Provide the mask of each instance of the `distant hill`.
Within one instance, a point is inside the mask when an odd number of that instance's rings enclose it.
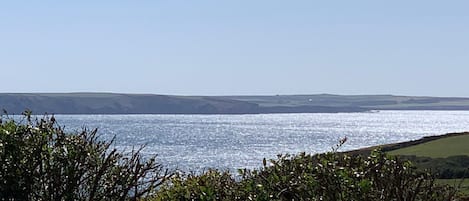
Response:
[[[35,113],[76,114],[248,114],[271,113],[315,113],[320,112],[324,113],[339,112],[361,112],[373,110],[469,110],[469,98],[416,97],[408,96],[378,95],[352,95],[354,96],[325,94],[309,95],[287,95],[265,96],[180,96],[145,94],[86,93],[0,93],[0,109],[4,109],[11,114],[18,114],[28,108]]]

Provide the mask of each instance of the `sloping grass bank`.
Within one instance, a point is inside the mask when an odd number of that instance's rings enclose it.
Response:
[[[427,136],[420,139],[402,142],[389,144],[385,144],[376,146],[362,148],[360,149],[347,151],[342,153],[344,153],[354,155],[367,155],[371,153],[371,151],[378,149],[388,153],[397,150],[407,148],[417,145],[420,145],[429,142],[436,141],[441,139],[445,139],[460,136],[468,136],[469,132],[461,132],[459,133],[450,133],[442,135]],[[463,148],[464,144],[460,146]],[[433,150],[433,147],[429,148]],[[458,155],[460,154],[455,154]]]
[[[419,144],[390,151],[388,153],[392,155],[411,155],[424,157],[439,158],[444,158],[452,156],[460,155],[464,155],[469,156],[469,133],[465,133],[464,135],[448,136]]]

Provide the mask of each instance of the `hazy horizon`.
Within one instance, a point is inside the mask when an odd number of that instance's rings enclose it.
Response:
[[[47,0],[29,3],[14,1],[4,2],[0,8],[0,71],[3,83],[0,87],[0,93],[39,93],[102,92],[144,94],[187,95],[267,95],[326,94],[355,95],[386,94],[412,96],[469,97],[467,86],[469,42],[469,17],[467,1],[402,1],[382,2],[369,0],[348,2],[274,1],[210,1],[206,0],[194,2],[172,1],[143,1],[137,2],[91,1],[67,2]]]

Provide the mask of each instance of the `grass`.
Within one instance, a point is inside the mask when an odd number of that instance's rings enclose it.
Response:
[[[389,154],[394,155],[412,155],[429,157],[434,158],[443,158],[451,156],[460,155],[469,155],[469,135],[463,135],[459,136],[454,136],[440,139],[420,144],[395,150],[388,152]]]

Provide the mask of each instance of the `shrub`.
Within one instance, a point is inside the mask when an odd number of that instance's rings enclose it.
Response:
[[[66,134],[63,129],[56,125],[54,117],[45,117],[39,120],[31,120],[31,113],[27,112],[21,121],[2,117],[0,121],[0,199],[5,200],[136,200],[150,194],[171,175],[155,161],[155,156],[144,159],[140,153],[141,148],[124,153],[111,148],[112,143],[99,140],[96,130],[89,130],[85,129],[81,132],[76,134]]]
[[[153,199],[157,201],[178,200],[227,200],[237,200],[237,184],[229,172],[221,172],[217,170],[209,170],[199,175],[179,173],[168,181],[159,191]]]
[[[272,166],[264,166],[263,170],[244,173],[243,185],[250,189],[256,189],[247,193],[247,198],[254,198],[258,200],[373,200],[449,200],[454,194],[454,190],[447,187],[435,185],[433,176],[429,173],[416,171],[410,163],[391,158],[378,151],[373,153],[369,157],[357,156],[351,157],[343,154],[335,153],[329,153],[317,155],[308,155],[303,153],[296,156],[281,156],[276,160],[271,161]]]
[[[427,172],[421,172],[412,167],[410,163],[389,157],[378,150],[367,157],[359,156],[352,157],[338,153],[329,153],[317,155],[310,155],[303,153],[295,156],[281,155],[275,160],[270,160],[270,164],[264,160],[264,166],[259,170],[240,170],[240,179],[236,180],[226,172],[210,171],[198,176],[194,175],[183,177],[177,177],[160,190],[155,200],[327,200],[332,201],[365,200],[390,200],[405,201],[409,200],[432,201],[450,200],[455,195],[455,190],[447,186],[436,186],[433,176]]]
[[[426,157],[411,155],[400,155],[399,158],[411,161],[418,169],[427,169],[431,171],[435,174],[437,178],[442,179],[452,179],[465,178],[469,178],[469,156],[464,155],[460,155],[452,156],[444,158],[434,158]]]

